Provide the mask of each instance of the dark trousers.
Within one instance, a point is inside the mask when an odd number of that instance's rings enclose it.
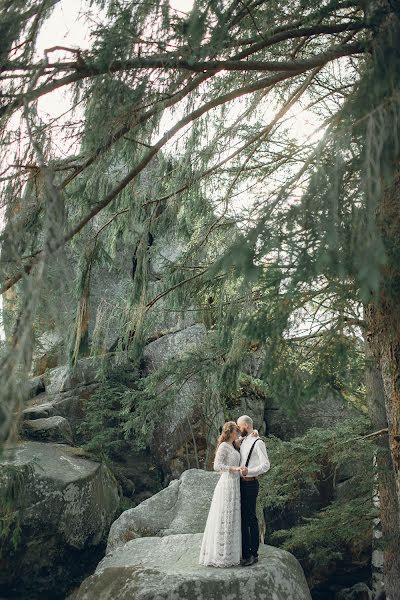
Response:
[[[259,527],[256,512],[256,503],[259,490],[259,484],[258,480],[246,481],[240,479],[241,503],[241,515],[242,537],[242,557],[245,559],[251,557],[249,555],[258,556],[259,540]]]

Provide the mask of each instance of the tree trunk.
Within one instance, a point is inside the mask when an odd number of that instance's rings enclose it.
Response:
[[[373,158],[376,171],[375,191],[379,194],[374,215],[368,215],[375,221],[378,234],[381,238],[385,252],[385,262],[380,272],[379,290],[371,296],[371,301],[365,309],[367,328],[367,354],[371,359],[367,375],[367,384],[371,420],[378,429],[388,426],[388,435],[378,440],[377,463],[379,475],[378,481],[384,548],[384,574],[386,594],[390,600],[400,600],[400,380],[400,171],[399,126],[385,114],[385,127],[381,130],[380,149]],[[392,102],[399,90],[398,74],[400,55],[400,3],[387,0],[372,1],[367,5],[372,13],[377,27],[373,52],[375,63],[374,67],[380,94],[377,108],[388,102]],[[381,74],[383,79],[378,81]]]
[[[392,186],[386,190],[378,206],[377,215],[377,222],[385,247],[387,258],[386,264],[382,270],[379,295],[366,308],[365,314],[368,328],[368,340],[373,354],[381,372],[383,381],[385,409],[389,436],[389,445],[396,484],[398,508],[400,513],[400,176],[398,173]]]
[[[383,537],[384,586],[388,599],[397,600],[400,596],[400,520],[396,487],[395,475],[387,434],[376,438],[377,451],[376,456],[376,461],[381,528]],[[378,362],[372,350],[370,340],[365,343],[367,364],[366,371],[366,386],[369,416],[374,430],[379,430],[388,427],[386,412],[385,392],[381,373]]]

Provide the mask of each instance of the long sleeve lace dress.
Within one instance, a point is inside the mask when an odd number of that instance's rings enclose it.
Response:
[[[231,467],[238,467],[240,462],[240,454],[230,443],[222,442],[217,449],[214,464],[214,470],[221,472],[221,476],[215,488],[202,540],[199,563],[206,566],[225,567],[239,565],[241,557],[241,527],[240,504],[240,471],[230,472]]]

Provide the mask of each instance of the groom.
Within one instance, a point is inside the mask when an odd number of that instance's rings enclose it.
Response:
[[[253,421],[249,416],[243,415],[237,420],[237,424],[244,438],[240,447],[240,471],[241,477],[240,481],[241,503],[242,547],[242,559],[241,564],[248,567],[258,561],[259,535],[259,528],[256,513],[256,504],[259,487],[258,476],[266,472],[270,469],[270,463],[265,444],[260,438],[256,438],[250,435],[253,430]]]

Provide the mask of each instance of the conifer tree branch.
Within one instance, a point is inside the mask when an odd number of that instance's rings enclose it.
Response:
[[[344,32],[365,30],[368,26],[362,22],[346,22],[342,23],[323,24],[300,28],[290,28],[286,30],[279,29],[276,33],[262,38],[255,37],[234,41],[234,47],[249,46],[234,57],[215,62],[222,63],[225,70],[277,70],[274,66],[274,61],[272,61],[272,67],[268,69],[268,62],[258,61],[260,65],[248,63],[240,64],[236,62],[267,48],[288,40],[300,38],[308,38],[318,35],[333,35]],[[102,69],[98,68],[92,61],[92,66],[89,56],[86,60],[49,62],[46,69],[52,69],[56,72],[67,71],[78,72],[83,76],[91,76],[123,70],[155,68],[181,68],[200,71],[218,69],[207,61],[203,62],[193,62],[178,57],[176,51],[161,56],[147,57],[121,61],[115,61]],[[36,71],[39,64],[27,64],[16,61],[10,61],[3,65],[3,71]],[[81,50],[60,46],[46,49],[46,53],[59,49],[81,55]],[[179,49],[179,55],[185,54],[185,46]],[[207,45],[202,47],[202,52],[207,49]]]
[[[29,93],[30,99],[35,99],[65,85],[87,78],[115,72],[148,69],[176,70],[181,69],[195,72],[218,71],[237,71],[242,72],[255,71],[259,72],[282,71],[294,71],[302,68],[307,64],[311,65],[315,61],[314,67],[328,59],[366,52],[362,43],[342,44],[333,47],[313,57],[306,59],[279,61],[257,60],[243,60],[266,47],[267,41],[263,40],[238,54],[235,58],[219,60],[191,60],[183,58],[178,58],[173,55],[167,54],[163,56],[143,57],[121,61],[115,61],[108,65],[103,66],[87,60],[82,64],[75,61],[50,63],[46,64],[47,69],[52,68],[55,74],[61,71],[71,71],[71,74],[36,89]],[[31,70],[36,71],[40,65],[22,65],[13,65],[13,70]],[[4,71],[11,70],[6,64]]]
[[[125,125],[118,131],[112,134],[108,140],[91,156],[80,165],[74,166],[72,173],[66,177],[60,187],[64,187],[86,168],[95,162],[98,156],[112,147],[112,145],[132,129],[143,123],[152,117],[159,111],[174,105],[204,82],[215,74],[212,70],[205,73],[201,73],[197,75],[186,85],[179,91],[174,93],[171,98],[159,101],[152,109],[139,115],[133,120],[133,124]],[[328,33],[326,27],[330,28],[330,33],[335,33],[352,29],[357,30],[348,24],[320,26],[320,33]],[[280,41],[283,41],[282,34],[288,32],[284,28],[280,27],[275,29],[275,34],[269,38],[268,44],[271,45]],[[238,61],[260,50],[256,42],[252,47],[244,52],[235,55],[232,59]],[[310,32],[311,28],[301,29],[303,36]],[[253,39],[243,40],[243,44],[252,43]],[[289,27],[290,31],[296,26],[292,23]],[[295,34],[299,32],[291,32]],[[264,48],[266,43],[264,40]],[[315,26],[313,30],[315,33]]]
[[[310,75],[289,98],[277,113],[273,119],[259,132],[258,132],[232,153],[219,162],[193,178],[178,189],[157,199],[144,202],[141,206],[146,206],[151,204],[165,201],[180,194],[202,179],[211,175],[224,165],[239,155],[245,150],[257,142],[261,143],[272,130],[273,128],[308,88],[315,76],[322,68],[318,66]]]
[[[51,8],[60,2],[62,0],[43,0],[40,6],[34,6],[19,15],[16,15],[16,18],[21,22],[27,21],[32,17],[43,11],[45,9]]]
[[[181,119],[161,137],[134,168],[99,202],[93,207],[81,221],[66,234],[61,242],[54,246],[53,251],[55,251],[70,240],[103,209],[111,203],[126,186],[138,176],[154,157],[165,145],[171,139],[183,128],[206,113],[215,108],[240,97],[271,86],[315,67],[314,59],[311,63],[303,60],[303,66],[293,71],[286,71],[263,78],[255,82],[231,91],[207,102]],[[0,293],[4,293],[19,281],[25,273],[29,274],[34,265],[38,262],[43,250],[41,250],[30,263],[24,265],[23,269],[5,281]],[[337,53],[321,54],[322,63],[316,66],[322,66],[337,57]]]
[[[68,67],[73,69],[73,72],[66,76],[45,84],[27,93],[21,95],[0,110],[0,118],[5,114],[10,114],[22,106],[25,100],[31,102],[47,94],[63,87],[94,76],[123,71],[140,69],[185,70],[204,74],[210,72],[214,74],[221,71],[230,71],[247,72],[251,71],[262,72],[293,72],[297,71],[301,72],[322,65],[331,60],[365,52],[364,43],[353,43],[333,47],[308,59],[281,61],[248,61],[242,60],[261,49],[257,46],[242,53],[235,60],[193,61],[171,58],[170,56],[150,58],[140,58],[124,61],[116,61],[110,65],[103,66],[91,65],[87,63],[83,66],[73,63],[67,63]],[[43,65],[35,65],[36,69]]]
[[[197,74],[181,89],[174,93],[171,97],[166,100],[162,100],[150,109],[142,113],[135,115],[131,123],[124,125],[117,131],[112,134],[104,144],[100,147],[80,165],[74,168],[73,172],[64,179],[60,185],[61,189],[66,186],[78,175],[94,163],[99,156],[111,148],[116,142],[133,129],[146,122],[158,113],[158,112],[172,107],[186,97],[208,79],[214,75],[211,72],[204,74]]]
[[[366,435],[348,439],[338,443],[343,444],[344,444],[355,441],[369,439],[383,435],[384,435],[388,433],[388,428],[383,428],[383,429],[376,431]]]

